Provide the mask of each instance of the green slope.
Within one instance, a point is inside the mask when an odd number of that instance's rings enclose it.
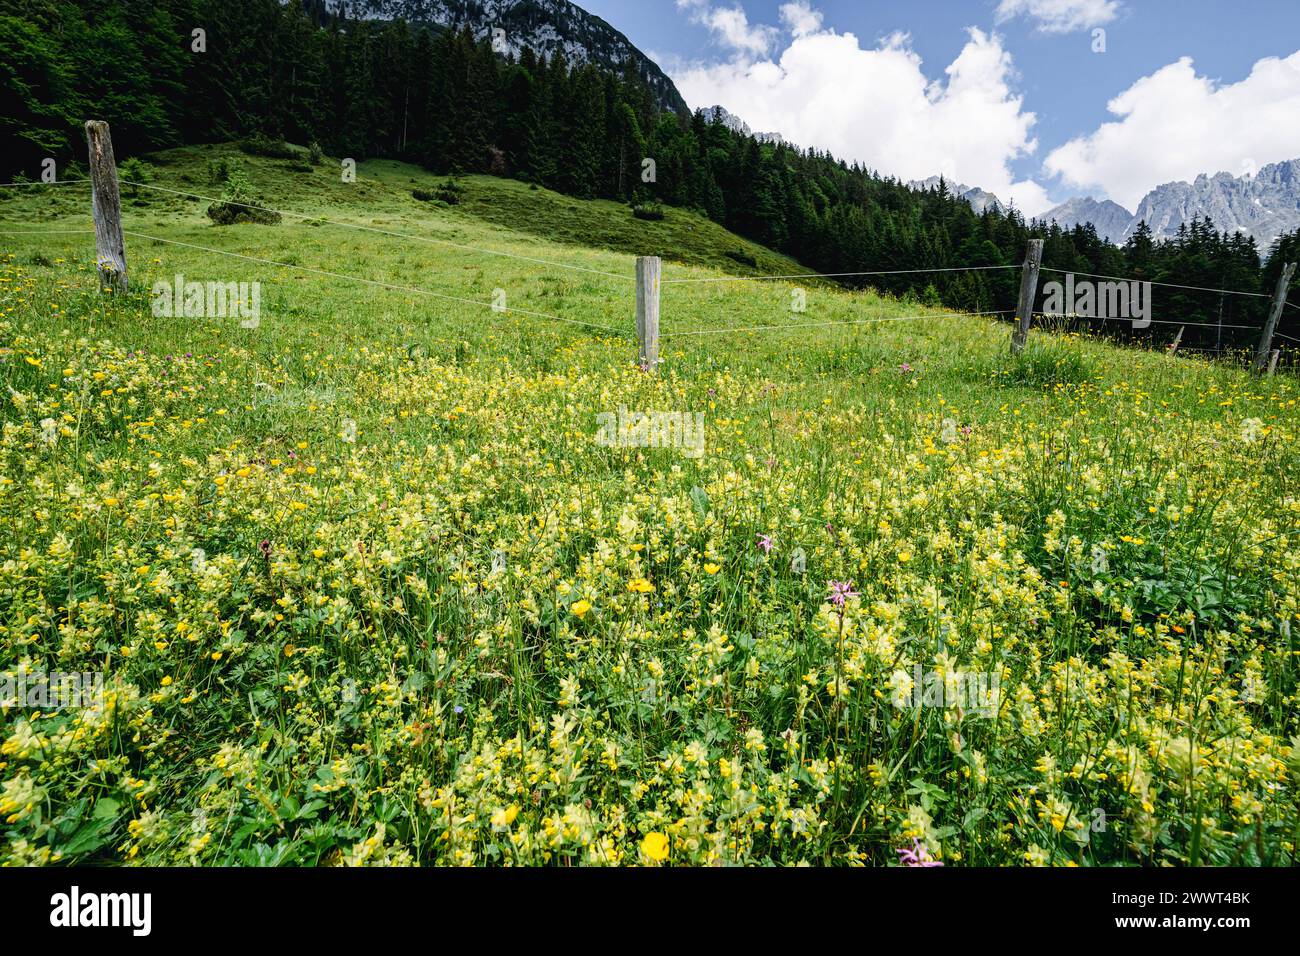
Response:
[[[242,166],[267,204],[277,207],[292,200],[294,210],[327,216],[334,210],[351,217],[366,212],[381,214],[385,223],[418,222],[433,218],[484,223],[562,243],[635,255],[658,255],[670,262],[709,267],[738,275],[800,274],[811,271],[792,259],[736,235],[701,214],[665,206],[663,222],[637,219],[628,206],[605,200],[579,200],[537,186],[489,176],[469,176],[456,178],[465,193],[456,207],[439,201],[428,203],[411,198],[414,190],[433,192],[449,180],[408,164],[384,159],[359,163],[356,183],[343,183],[339,159],[329,159],[309,172],[303,171],[303,164],[248,155],[228,144],[174,149],[146,157],[158,169],[157,185],[216,196],[207,172],[208,164],[225,160]],[[144,210],[174,211],[195,206],[143,191],[127,205]]]

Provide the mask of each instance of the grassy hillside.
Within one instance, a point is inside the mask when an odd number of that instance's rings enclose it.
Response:
[[[449,180],[404,163],[379,160],[359,163],[355,183],[344,183],[339,159],[330,159],[312,168],[303,159],[295,161],[249,156],[231,144],[170,150],[148,157],[159,186],[216,197],[221,189],[211,181],[209,166],[223,161],[242,167],[264,201],[277,208],[292,199],[295,211],[372,224],[424,222],[433,227],[486,223],[513,232],[557,242],[636,255],[659,255],[674,262],[715,267],[732,274],[761,275],[809,272],[792,260],[731,233],[704,217],[671,207],[663,207],[664,221],[650,222],[634,218],[627,206],[604,200],[584,201],[516,181],[485,176],[458,177],[465,194],[459,206],[418,201],[410,194],[416,190],[433,191]],[[206,202],[126,187],[126,208],[170,217],[191,214],[203,224]],[[86,211],[85,192],[63,187],[67,192],[34,190],[20,205],[37,208],[42,216],[79,216]],[[13,189],[0,191],[0,209],[6,198],[20,195]]]
[[[817,286],[797,314],[792,283],[687,282],[745,271],[726,253],[747,250],[763,273],[804,271],[682,212],[645,224],[624,209],[475,177],[454,207],[412,199],[442,182],[396,163],[361,164],[358,183],[241,156],[253,184],[272,205],[314,217],[273,226],[212,226],[201,201],[146,191],[125,200],[133,294],[101,298],[88,235],[8,233],[86,229],[86,187],[69,184],[0,200],[0,408],[0,669],[14,682],[23,671],[103,672],[105,697],[89,707],[0,711],[0,825],[6,862],[265,863],[798,863],[895,865],[903,848],[950,864],[1294,863],[1297,813],[1297,414],[1295,382],[1040,331],[1025,358],[1009,359],[1005,324]],[[155,317],[147,290],[181,272],[188,281],[261,282],[261,319]],[[600,415],[620,409],[703,414],[704,450],[601,445]],[[663,368],[648,376],[634,362],[632,254],[665,255]],[[156,184],[208,196],[209,149],[160,156]],[[422,238],[421,242],[320,222],[321,217]],[[486,308],[499,289],[512,312]]]

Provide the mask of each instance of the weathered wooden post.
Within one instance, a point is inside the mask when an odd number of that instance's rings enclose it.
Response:
[[[661,261],[657,256],[637,257],[636,266],[636,323],[640,364],[646,371],[654,372],[659,360],[659,321]]]
[[[89,165],[92,184],[92,208],[96,238],[97,264],[101,282],[101,290],[127,291],[127,266],[121,218],[119,185],[109,127],[106,122],[92,120],[85,123],[89,154]]]
[[[1012,337],[1012,354],[1020,354],[1025,348],[1031,324],[1033,309],[1037,294],[1037,287],[1043,247],[1043,239],[1031,239],[1028,244],[1026,256],[1022,269],[1022,282],[1017,310],[1018,326]]]
[[[1173,342],[1168,349],[1168,355],[1175,355],[1179,347],[1185,331],[1186,326],[1180,326],[1177,334]]]
[[[1286,302],[1290,283],[1296,269],[1296,263],[1289,263],[1284,266],[1276,287],[1270,312],[1255,352],[1254,370],[1256,374],[1271,373],[1277,362],[1270,363],[1270,354],[1272,350],[1272,342],[1281,313]]]

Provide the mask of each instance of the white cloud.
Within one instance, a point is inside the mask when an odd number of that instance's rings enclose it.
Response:
[[[768,53],[780,33],[773,27],[761,25],[751,25],[743,8],[739,6],[718,8],[713,7],[705,0],[676,0],[678,8],[688,12],[694,22],[707,26],[722,43],[738,53],[759,56]]]
[[[1071,140],[1049,153],[1043,168],[1073,188],[1098,189],[1131,210],[1150,189],[1165,182],[1194,179],[1198,174],[1225,171],[1237,175],[1266,164],[1300,157],[1300,127],[1294,119],[1300,115],[1300,55],[1300,51],[1284,59],[1272,57],[1257,61],[1248,77],[1234,84],[1220,85],[1210,78],[1196,75],[1191,58],[1185,57],[1141,79],[1108,103],[1108,110],[1120,119],[1103,124],[1091,134]]]
[[[996,18],[1000,22],[1019,16],[1025,16],[1036,21],[1039,31],[1050,33],[1065,33],[1097,27],[1111,22],[1117,17],[1120,7],[1118,0],[1001,0],[996,12]]]
[[[780,11],[781,20],[795,37],[799,37],[818,32],[821,28],[822,22],[822,14],[814,9],[804,0],[782,4]]]
[[[1031,131],[1035,119],[1012,89],[1014,66],[999,37],[971,28],[965,46],[940,79],[927,76],[906,34],[896,34],[867,49],[855,35],[822,27],[820,15],[804,0],[785,4],[781,14],[791,39],[775,60],[738,45],[731,62],[690,66],[673,72],[678,87],[692,107],[725,106],[756,130],[775,132],[804,147],[814,147],[904,180],[921,179],[941,172],[950,178],[982,187],[1015,204],[1029,216],[1053,206],[1038,183],[1015,180],[1009,163],[1037,149]],[[712,12],[702,0],[679,0],[698,14]]]

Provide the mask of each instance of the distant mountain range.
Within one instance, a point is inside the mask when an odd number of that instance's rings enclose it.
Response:
[[[1251,235],[1264,253],[1278,236],[1300,228],[1300,159],[1266,165],[1256,175],[1235,177],[1226,172],[1198,176],[1192,183],[1176,182],[1160,185],[1146,195],[1133,213],[1113,201],[1081,197],[1072,198],[1036,218],[1043,222],[1056,222],[1065,230],[1079,224],[1091,222],[1099,235],[1118,245],[1124,243],[1144,220],[1156,239],[1175,237],[1180,226],[1196,218],[1209,218],[1217,229]],[[997,197],[983,190],[949,182],[948,190],[967,200],[978,213],[988,207],[1005,208]],[[916,188],[936,188],[940,177],[935,176],[908,184]]]
[[[954,181],[944,181],[948,192],[966,200],[974,208],[977,213],[981,213],[990,208],[996,211],[1006,212],[1006,208],[997,196],[978,187],[971,187]],[[941,176],[932,176],[922,180],[912,181],[907,184],[911,189],[937,189],[941,180]]]
[[[494,29],[504,30],[503,48],[517,56],[526,46],[549,58],[561,50],[570,62],[593,63],[609,71],[622,72],[630,62],[641,80],[649,86],[660,108],[682,113],[690,112],[683,97],[663,70],[606,21],[565,0],[324,0],[324,7],[329,14],[345,10],[350,18],[386,21],[403,19],[410,23],[458,30],[468,27],[478,38],[492,38]]]
[[[1074,197],[1059,205],[1038,218],[1046,222],[1056,221],[1063,229],[1073,229],[1076,224],[1092,223],[1099,236],[1121,245],[1137,226],[1133,213],[1113,201],[1107,200],[1099,201],[1090,197]]]
[[[752,136],[760,142],[767,143],[782,143],[794,147],[778,133],[754,133],[743,120],[719,104],[702,110],[708,122],[719,122],[737,134],[744,136]]]
[[[1158,237],[1175,234],[1180,224],[1190,221],[1194,216],[1209,217],[1219,229],[1246,233],[1254,237],[1262,249],[1266,249],[1278,235],[1300,228],[1300,159],[1265,165],[1256,175],[1235,177],[1226,172],[1198,176],[1193,183],[1177,182],[1163,185],[1150,192],[1137,207],[1130,230],[1135,229],[1138,221],[1145,220]]]

